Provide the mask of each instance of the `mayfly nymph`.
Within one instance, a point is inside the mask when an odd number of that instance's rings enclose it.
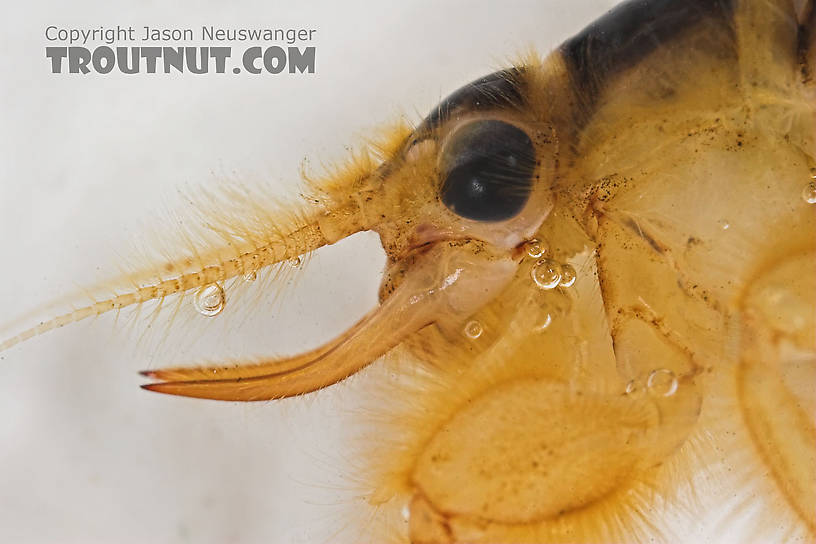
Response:
[[[311,252],[363,231],[377,233],[387,258],[377,306],[330,342],[297,355],[145,370],[146,389],[171,395],[231,401],[275,400],[320,391],[372,365],[382,365],[398,377],[372,386],[370,405],[377,438],[360,444],[360,484],[373,513],[369,540],[423,544],[677,541],[704,511],[699,496],[723,505],[727,523],[750,510],[750,532],[759,541],[798,541],[816,538],[816,391],[816,197],[816,11],[811,0],[633,0],[621,4],[543,58],[528,53],[519,63],[475,80],[449,95],[416,126],[400,123],[343,167],[308,185],[303,204],[280,211],[235,188],[223,188],[224,217],[206,217],[201,242],[149,270],[129,275],[116,292],[3,339],[0,350],[76,321],[152,301],[191,300],[200,316],[216,317],[230,305],[230,285],[251,284],[269,268],[290,262],[294,271]]]

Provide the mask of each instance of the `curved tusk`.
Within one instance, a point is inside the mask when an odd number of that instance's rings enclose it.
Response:
[[[282,398],[312,392],[336,383],[357,372],[400,343],[408,336],[430,324],[441,320],[464,319],[501,290],[514,275],[517,264],[508,257],[500,258],[473,255],[473,247],[438,244],[417,259],[398,288],[377,308],[344,333],[320,348],[293,357],[267,360],[248,365],[177,368],[141,372],[146,376],[164,382],[144,385],[144,389],[169,394],[219,400],[252,401]]]

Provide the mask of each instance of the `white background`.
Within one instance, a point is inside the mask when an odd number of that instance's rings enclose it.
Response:
[[[270,183],[286,196],[296,192],[300,166],[307,157],[312,168],[341,157],[376,125],[405,114],[415,122],[448,92],[503,65],[507,59],[532,44],[543,54],[611,7],[613,0],[422,1],[394,2],[326,1],[302,3],[267,1],[235,3],[220,1],[182,7],[179,3],[135,2],[125,7],[108,2],[29,2],[7,7],[2,22],[0,104],[0,323],[7,323],[36,306],[116,274],[122,258],[145,230],[166,228],[172,240],[173,227],[168,210],[185,210],[176,192],[238,179],[250,185]],[[244,317],[236,304],[210,323],[182,323],[166,337],[139,338],[145,324],[114,326],[113,315],[56,331],[0,354],[0,542],[326,542],[326,529],[343,523],[334,504],[347,499],[347,493],[326,483],[344,470],[342,456],[335,455],[347,438],[359,379],[313,398],[249,405],[168,398],[139,390],[137,370],[256,353],[293,353],[316,345],[350,325],[375,303],[383,256],[374,236],[361,235],[319,253],[275,306],[270,292],[252,293],[258,308]],[[56,75],[49,73],[44,28],[50,24],[66,27],[125,26],[233,27],[316,28],[317,73],[313,75]],[[245,47],[235,42],[234,56]]]

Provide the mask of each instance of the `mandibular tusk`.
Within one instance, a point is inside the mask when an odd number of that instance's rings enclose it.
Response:
[[[249,401],[276,399],[311,392],[336,383],[357,372],[403,341],[406,337],[432,323],[448,318],[461,319],[473,312],[484,300],[489,300],[510,281],[517,266],[514,261],[507,259],[474,262],[473,255],[462,249],[436,248],[424,255],[396,290],[377,308],[347,331],[322,347],[294,357],[262,361],[246,365],[171,369],[142,372],[146,376],[165,382],[145,385],[145,389],[168,394],[220,400]],[[472,294],[478,282],[484,299],[474,299]]]

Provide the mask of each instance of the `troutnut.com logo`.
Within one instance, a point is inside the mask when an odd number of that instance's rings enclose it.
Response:
[[[189,73],[196,74],[218,73],[281,74],[315,73],[315,48],[309,44],[314,40],[316,29],[296,28],[222,28],[211,26],[201,26],[197,33],[191,28],[157,28],[145,26],[139,31],[131,26],[84,28],[66,28],[52,25],[45,28],[46,41],[55,45],[47,45],[45,53],[53,73],[86,74],[105,74],[115,71],[126,74],[146,73],[151,74]],[[232,42],[247,42],[233,54]],[[197,41],[209,45],[187,45]],[[141,41],[142,45],[122,45]]]

